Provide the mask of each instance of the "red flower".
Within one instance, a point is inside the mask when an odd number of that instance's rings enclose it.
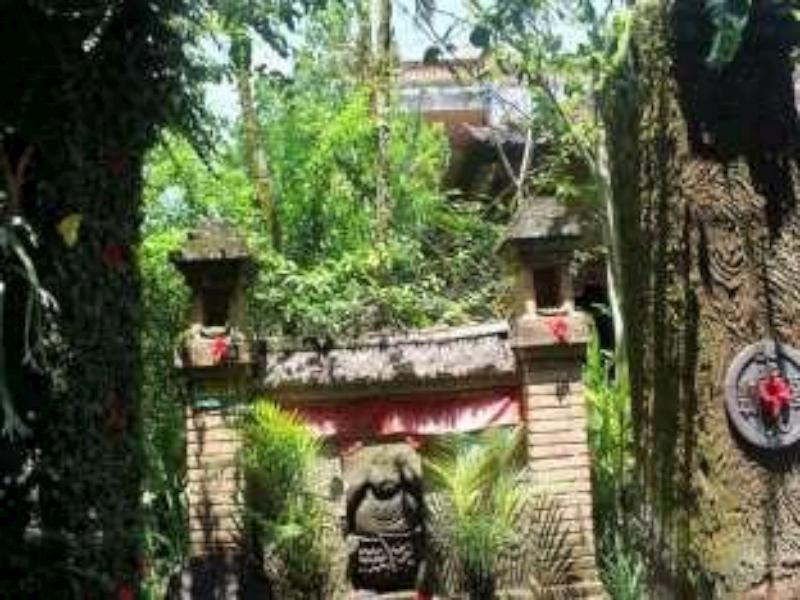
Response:
[[[560,343],[567,343],[568,341],[569,326],[567,320],[562,317],[556,317],[547,320],[547,325],[555,339]]]
[[[211,346],[211,351],[212,357],[215,363],[218,363],[227,358],[228,358],[230,351],[230,341],[225,337],[221,336],[213,339]]]
[[[122,583],[117,586],[116,593],[116,600],[136,600],[136,594],[134,589],[132,585],[128,583]]]
[[[108,156],[107,161],[108,167],[111,173],[116,177],[120,177],[128,168],[129,161],[127,152],[123,151],[115,151]]]
[[[758,389],[759,399],[762,411],[770,420],[775,421],[784,409],[789,408],[792,397],[792,391],[791,387],[779,373],[774,372],[767,377],[762,379],[758,383]]]
[[[124,266],[125,262],[126,249],[122,244],[110,243],[105,246],[102,252],[102,258],[105,264],[110,268],[118,270]]]

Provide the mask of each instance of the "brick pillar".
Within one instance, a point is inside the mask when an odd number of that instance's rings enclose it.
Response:
[[[237,463],[236,456],[240,446],[239,433],[235,423],[236,409],[222,407],[214,408],[200,408],[189,406],[186,411],[187,441],[187,489],[191,556],[198,556],[234,552],[239,549],[241,540],[243,499],[242,494],[242,479]]]
[[[585,406],[581,379],[581,365],[585,355],[589,329],[586,315],[576,310],[572,277],[573,252],[581,245],[581,222],[578,214],[557,198],[547,197],[521,199],[500,248],[513,273],[515,281],[511,340],[523,378],[523,397],[528,435],[529,457],[535,481],[560,504],[572,556],[574,584],[570,586],[568,597],[603,597],[596,570],[592,514],[591,475],[587,439]]]
[[[182,600],[204,600],[212,598],[269,597],[268,591],[252,592],[258,581],[258,565],[254,566],[247,552],[244,532],[243,481],[237,462],[240,441],[237,421],[241,409],[252,395],[254,360],[246,330],[245,307],[245,290],[254,273],[255,267],[244,241],[223,222],[208,222],[189,233],[182,249],[171,256],[171,260],[183,275],[191,291],[188,325],[176,353],[176,366],[186,377],[190,398],[186,413],[188,524],[190,539],[190,563],[181,573],[174,592]]]
[[[525,357],[523,352],[523,398],[528,437],[529,458],[535,481],[542,490],[558,502],[572,557],[572,574],[577,582],[572,587],[577,597],[602,597],[596,566],[593,528],[590,459],[587,442],[586,413],[579,360],[575,359],[549,359],[545,357]]]

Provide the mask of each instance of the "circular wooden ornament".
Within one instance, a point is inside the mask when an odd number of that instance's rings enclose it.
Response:
[[[770,339],[765,339],[744,348],[734,359],[727,371],[724,390],[726,410],[732,425],[750,444],[760,448],[777,450],[788,447],[800,440],[800,351]]]

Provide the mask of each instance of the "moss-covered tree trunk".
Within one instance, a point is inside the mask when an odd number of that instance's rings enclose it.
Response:
[[[66,11],[61,4],[51,9],[46,2],[7,3],[0,6],[0,45],[8,59],[0,68],[0,126],[8,137],[1,141],[32,148],[31,168],[23,190],[20,209],[41,241],[34,254],[41,281],[60,305],[54,327],[36,331],[45,349],[44,372],[33,374],[15,359],[14,393],[34,434],[24,442],[33,449],[26,465],[38,494],[30,499],[27,515],[18,516],[17,540],[6,540],[7,529],[0,524],[4,552],[0,564],[0,596],[18,598],[133,598],[142,573],[142,479],[143,459],[140,414],[141,357],[140,352],[141,300],[136,254],[139,235],[143,156],[155,139],[158,125],[182,113],[191,121],[192,108],[184,103],[190,92],[175,86],[186,86],[184,41],[170,26],[177,13],[189,11],[180,1],[169,5],[123,1],[111,7],[100,0]],[[0,514],[7,514],[5,493],[0,496]],[[18,304],[7,314],[24,314]],[[15,564],[11,571],[5,568],[13,557]],[[20,539],[21,530],[27,527],[29,534]],[[19,347],[10,356],[19,358]]]
[[[607,114],[613,188],[622,241],[623,309],[626,317],[642,508],[656,576],[664,588],[681,597],[733,597],[749,590],[773,590],[784,598],[800,589],[800,478],[797,449],[760,451],[741,438],[730,425],[724,404],[724,380],[734,357],[749,344],[769,338],[800,347],[800,216],[795,199],[800,190],[796,160],[798,134],[789,51],[794,41],[784,22],[769,15],[767,3],[754,3],[755,15],[736,60],[718,72],[706,66],[711,30],[699,2],[643,2],[635,11],[629,60],[609,86]]]

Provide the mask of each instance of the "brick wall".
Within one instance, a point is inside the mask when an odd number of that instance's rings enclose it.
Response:
[[[530,461],[536,484],[560,504],[562,521],[570,548],[575,582],[569,597],[601,597],[596,568],[593,529],[590,460],[587,443],[585,404],[579,366],[575,360],[561,363],[530,361],[523,371],[523,401]],[[240,547],[243,503],[242,478],[235,463],[240,440],[236,426],[237,410],[233,408],[188,408],[187,413],[187,453],[189,513],[192,556],[201,556],[233,551]],[[314,478],[323,486],[342,476],[338,458],[332,456],[323,462]],[[332,505],[339,505],[339,518],[343,516],[343,497],[327,489],[321,489]]]

